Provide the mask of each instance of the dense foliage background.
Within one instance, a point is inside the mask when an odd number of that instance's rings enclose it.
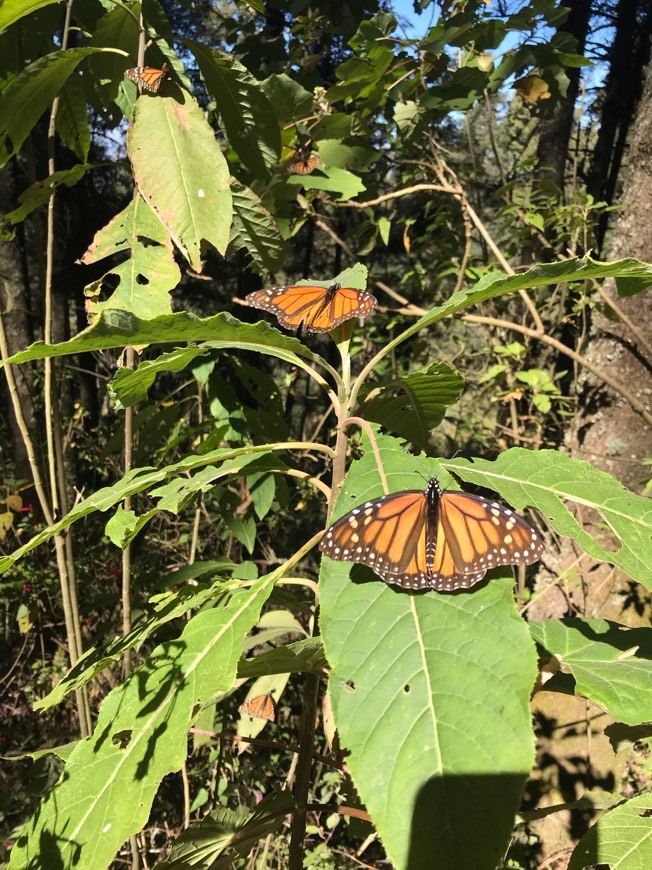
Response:
[[[413,3],[279,0],[117,3],[112,0],[6,0],[0,8],[0,472],[0,591],[5,613],[2,641],[2,848],[9,867],[228,867],[567,868],[650,866],[652,512],[648,496],[652,422],[650,398],[652,246],[652,80],[649,76],[652,6],[649,0]],[[402,593],[350,563],[321,562],[316,545],[327,520],[388,489],[421,489],[432,474],[446,487],[488,492],[525,513],[547,539],[544,558],[526,571],[497,570],[476,590],[456,595]],[[374,316],[319,336],[291,335],[243,301],[251,290],[303,279],[369,289],[379,300]],[[167,64],[170,70],[158,93],[143,93],[124,71]],[[272,723],[238,711],[242,702],[270,693],[276,708]]]

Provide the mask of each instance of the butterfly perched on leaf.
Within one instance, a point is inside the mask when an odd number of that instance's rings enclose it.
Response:
[[[154,93],[158,93],[168,74],[169,68],[167,64],[163,64],[163,67],[159,69],[148,67],[136,67],[128,69],[124,72],[125,77],[139,85],[142,89]]]
[[[302,328],[307,334],[328,332],[347,320],[357,317],[365,318],[373,311],[377,304],[376,298],[366,291],[348,287],[343,287],[337,282],[326,288],[312,285],[291,285],[258,290],[246,295],[246,301],[250,306],[271,312],[276,315],[281,325],[293,331]]]
[[[264,719],[268,721],[275,721],[275,706],[274,701],[270,693],[266,693],[249,699],[239,706],[238,710],[240,713],[247,714],[253,717]]]
[[[535,105],[537,102],[548,99],[552,96],[551,92],[547,83],[541,76],[531,74],[514,82],[513,86],[523,101],[530,105]]]
[[[436,479],[432,477],[426,490],[410,490],[387,495],[367,502],[347,513],[327,530],[320,544],[320,549],[333,560],[357,562],[369,566],[384,582],[411,590],[433,589],[442,592],[471,588],[482,580],[487,570],[496,566],[530,564],[540,559],[544,544],[536,531],[510,508],[484,497],[455,491],[441,490]]]
[[[311,146],[312,140],[310,139],[301,145],[294,148],[296,154],[287,164],[288,169],[291,173],[303,175],[308,175],[319,165],[320,159],[318,155],[313,152]]]

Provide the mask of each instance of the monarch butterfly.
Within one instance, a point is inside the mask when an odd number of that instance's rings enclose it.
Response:
[[[297,155],[288,162],[288,170],[292,173],[303,175],[308,175],[315,169],[320,162],[320,157],[316,154],[312,153],[312,146],[311,148],[312,139],[309,139],[298,146],[293,147]]]
[[[253,697],[239,706],[238,710],[240,713],[247,714],[251,716],[271,721],[275,721],[275,706],[274,701],[270,693],[265,694]]]
[[[355,288],[343,287],[337,282],[327,288],[309,285],[291,285],[259,290],[247,295],[245,300],[249,305],[275,314],[283,327],[293,330],[303,327],[306,333],[327,333],[345,321],[355,317],[366,317],[376,308],[377,300],[372,294]]]
[[[319,155],[313,154],[308,154],[306,155],[298,155],[289,165],[289,171],[296,174],[304,175],[308,175],[316,168],[320,161]]]
[[[168,74],[169,69],[168,65],[164,63],[161,69],[146,67],[138,67],[127,69],[124,73],[125,77],[139,85],[143,89],[153,93],[158,93]]]
[[[489,568],[504,565],[531,564],[539,559],[543,551],[543,543],[533,528],[509,508],[480,496],[441,490],[437,480],[432,477],[425,491],[413,490],[400,492],[369,501],[349,512],[328,529],[319,548],[333,560],[359,562],[372,568],[383,581],[408,589],[433,589],[443,592],[469,588],[480,582]]]

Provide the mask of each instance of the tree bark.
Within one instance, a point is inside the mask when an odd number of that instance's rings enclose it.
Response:
[[[585,370],[579,374],[577,413],[565,443],[569,454],[611,474],[634,491],[641,492],[650,469],[642,462],[652,454],[652,430],[622,397]],[[621,623],[637,625],[648,620],[640,589],[626,575],[605,563],[596,563],[583,553],[568,539],[563,539],[560,552],[544,560],[553,575],[547,578],[545,570],[539,578],[540,588],[548,585],[555,576],[564,578],[562,582],[551,586],[531,610],[531,619],[547,618],[575,613],[613,619]],[[648,408],[652,409],[650,378],[652,363],[648,349],[652,346],[652,293],[650,289],[630,298],[618,298],[614,286],[604,286],[607,292],[634,326],[636,334],[607,307],[594,313],[584,353],[588,360],[602,368],[617,372],[620,381],[628,385]],[[609,252],[609,259],[631,256],[648,261],[652,260],[652,68],[651,64],[631,137],[628,168]],[[617,549],[620,545],[605,528],[601,517],[587,512],[577,520],[606,549]]]
[[[566,71],[569,82],[566,96],[552,118],[542,118],[538,128],[539,140],[537,150],[537,157],[540,168],[540,175],[553,181],[558,188],[562,199],[564,192],[565,171],[574,116],[575,107],[579,93],[581,69],[571,68]],[[592,11],[592,0],[567,0],[564,4],[570,8],[568,18],[558,29],[559,33],[571,34],[577,41],[577,51],[580,55],[584,52]]]
[[[13,353],[25,348],[31,343],[32,337],[30,328],[27,280],[19,240],[14,239],[9,241],[0,241],[0,305],[9,351]],[[0,379],[0,387],[5,418],[8,422],[11,435],[11,458],[13,462],[15,478],[30,481],[32,476],[25,448],[6,389],[6,382],[3,375]],[[13,160],[0,170],[0,213],[7,213],[16,207],[14,164]],[[17,388],[26,422],[33,433],[35,424],[34,405],[25,367],[14,367]]]

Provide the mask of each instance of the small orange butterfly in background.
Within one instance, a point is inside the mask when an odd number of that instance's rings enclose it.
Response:
[[[128,69],[124,72],[125,77],[134,82],[144,90],[154,93],[158,93],[169,72],[169,66],[164,63],[161,69],[146,67],[136,67]]]
[[[275,704],[270,692],[262,695],[256,696],[250,699],[239,706],[238,712],[269,721],[275,721]]]
[[[313,139],[309,139],[301,145],[294,148],[296,156],[288,162],[288,169],[291,173],[303,175],[308,175],[317,167],[320,162],[319,156],[313,153],[311,145]]]
[[[532,564],[540,558],[544,548],[542,540],[534,529],[510,508],[484,497],[461,492],[441,490],[437,480],[432,477],[426,490],[412,490],[395,493],[369,501],[347,513],[329,528],[320,544],[320,549],[333,560],[357,562],[369,566],[384,582],[410,590],[432,589],[442,592],[469,589],[481,581],[489,568],[507,565]]]
[[[369,316],[377,304],[376,297],[365,291],[342,286],[337,282],[327,288],[309,285],[291,285],[258,290],[245,296],[248,305],[274,313],[283,327],[292,330],[303,328],[308,334],[329,332],[342,323],[352,318]]]

